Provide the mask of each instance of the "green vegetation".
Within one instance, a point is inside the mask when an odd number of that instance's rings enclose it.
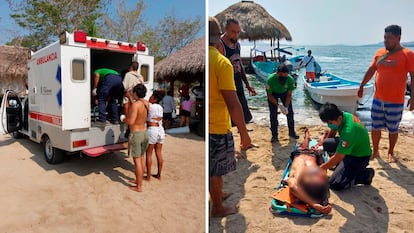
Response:
[[[201,29],[203,24],[201,17],[180,19],[175,16],[174,12],[169,13],[156,24],[152,26],[143,19],[142,15],[146,8],[145,0],[137,0],[133,6],[126,6],[124,0],[117,1],[115,8],[115,15],[109,15],[106,6],[109,6],[110,0],[8,0],[9,6],[13,13],[10,15],[19,26],[18,32],[25,31],[26,35],[16,37],[6,44],[27,47],[35,51],[57,40],[60,33],[64,31],[71,32],[75,30],[83,30],[87,32],[89,36],[108,38],[115,40],[133,42],[138,40],[144,42],[150,49],[150,53],[159,60],[190,43]]]

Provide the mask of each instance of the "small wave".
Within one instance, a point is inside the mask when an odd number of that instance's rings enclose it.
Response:
[[[315,58],[317,59],[316,60],[320,62],[334,62],[342,60],[349,60],[349,58],[345,57],[335,57],[323,56],[319,56]]]

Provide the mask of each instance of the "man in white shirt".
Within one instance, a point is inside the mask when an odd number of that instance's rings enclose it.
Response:
[[[303,58],[299,65],[301,66],[304,62],[306,70],[306,78],[308,82],[313,81],[311,82],[315,81],[315,78],[316,62],[314,58],[311,54],[312,54],[312,51],[310,50],[308,50],[308,55]]]
[[[143,84],[143,79],[142,75],[138,73],[139,63],[135,61],[131,63],[129,67],[129,71],[126,73],[122,83],[124,87],[125,93],[124,97],[123,102],[124,113],[127,114],[129,110],[128,108],[129,104],[128,103],[133,101],[133,96],[132,92],[134,87],[138,84]]]

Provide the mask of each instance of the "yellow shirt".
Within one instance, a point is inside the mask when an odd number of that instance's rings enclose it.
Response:
[[[225,90],[236,91],[234,76],[233,67],[229,60],[219,52],[215,47],[209,46],[209,114],[209,134],[227,134],[231,129],[231,124],[230,115],[223,97],[220,91]]]

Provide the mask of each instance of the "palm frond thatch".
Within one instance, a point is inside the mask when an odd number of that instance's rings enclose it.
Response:
[[[13,90],[17,92],[22,92],[25,90],[24,81],[27,80],[27,55],[29,51],[27,48],[19,47],[12,46],[0,45],[0,95],[4,94],[5,90]]]
[[[292,38],[288,30],[282,23],[277,20],[272,16],[260,5],[251,1],[241,1],[241,2],[234,4],[230,6],[226,9],[215,16],[223,26],[227,19],[233,18],[239,21],[241,29],[240,38],[243,39],[247,39],[251,41],[257,40],[268,39],[285,39],[291,42]]]
[[[192,42],[180,50],[170,55],[159,62],[155,66],[155,80],[162,80],[167,81],[176,80],[184,82],[190,83],[202,80],[204,78],[205,70],[205,36]]]

